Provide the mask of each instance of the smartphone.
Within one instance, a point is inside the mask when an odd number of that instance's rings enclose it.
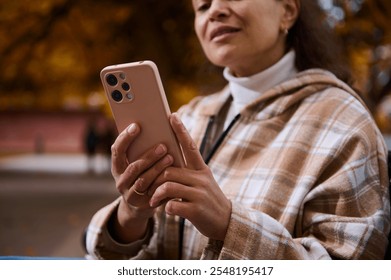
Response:
[[[121,132],[125,129],[132,123],[137,123],[141,128],[140,133],[128,150],[127,155],[128,161],[132,162],[139,158],[145,151],[160,143],[165,144],[168,149],[168,153],[173,156],[174,160],[173,165],[179,167],[185,166],[185,164],[181,149],[169,122],[170,111],[164,90],[156,64],[151,61],[141,61],[130,63],[108,66],[101,71],[100,76],[118,131]]]

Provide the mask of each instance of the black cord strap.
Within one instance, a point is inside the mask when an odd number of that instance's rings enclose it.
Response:
[[[203,137],[199,151],[200,151],[201,155],[204,155],[205,151],[209,136],[210,133],[214,124],[215,120],[216,117],[214,115],[209,118],[209,119],[207,127]]]
[[[224,140],[232,128],[241,116],[240,114],[237,114],[226,129],[223,132],[217,140],[210,151],[205,159],[205,163],[208,164],[213,156]],[[205,138],[209,135],[205,134],[204,137]],[[201,141],[204,142],[204,141],[205,140]],[[209,125],[208,126],[209,128]]]

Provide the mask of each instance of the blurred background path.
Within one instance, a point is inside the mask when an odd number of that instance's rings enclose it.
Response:
[[[87,170],[87,157],[82,154],[71,155],[67,154],[57,154],[41,155],[28,154],[24,155],[0,157],[0,255],[46,256],[61,257],[83,257],[84,253],[81,244],[83,232],[93,214],[101,207],[113,200],[117,195],[113,180],[107,169],[108,164],[104,158],[96,156],[94,172]]]

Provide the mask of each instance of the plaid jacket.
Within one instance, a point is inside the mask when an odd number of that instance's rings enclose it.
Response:
[[[385,252],[390,224],[390,207],[388,195],[388,177],[386,163],[387,150],[382,137],[367,109],[351,89],[328,72],[314,69],[299,73],[296,77],[269,90],[242,111],[241,116],[210,160],[209,165],[220,187],[232,202],[232,214],[225,241],[218,242],[201,235],[189,222],[185,223],[182,258],[190,259],[382,259]],[[132,259],[178,259],[179,218],[167,215],[160,209],[150,224],[149,232],[143,240],[130,244],[118,244],[108,235],[106,227],[108,218],[118,205],[118,200],[100,210],[93,218],[87,232],[87,247],[91,256],[97,258]],[[181,117],[195,141],[200,145],[210,117],[217,114],[230,95],[226,88],[222,92],[206,97],[198,97],[180,110]]]

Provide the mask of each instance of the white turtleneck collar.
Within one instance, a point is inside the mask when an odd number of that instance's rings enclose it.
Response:
[[[225,68],[223,73],[225,78],[229,83],[229,86],[233,99],[232,105],[230,109],[229,115],[236,115],[238,113],[247,105],[262,95],[262,93],[286,80],[290,79],[298,72],[295,66],[295,52],[291,50],[275,64],[263,71],[249,77],[236,77],[231,74],[229,69]],[[228,115],[227,119],[231,119]]]

